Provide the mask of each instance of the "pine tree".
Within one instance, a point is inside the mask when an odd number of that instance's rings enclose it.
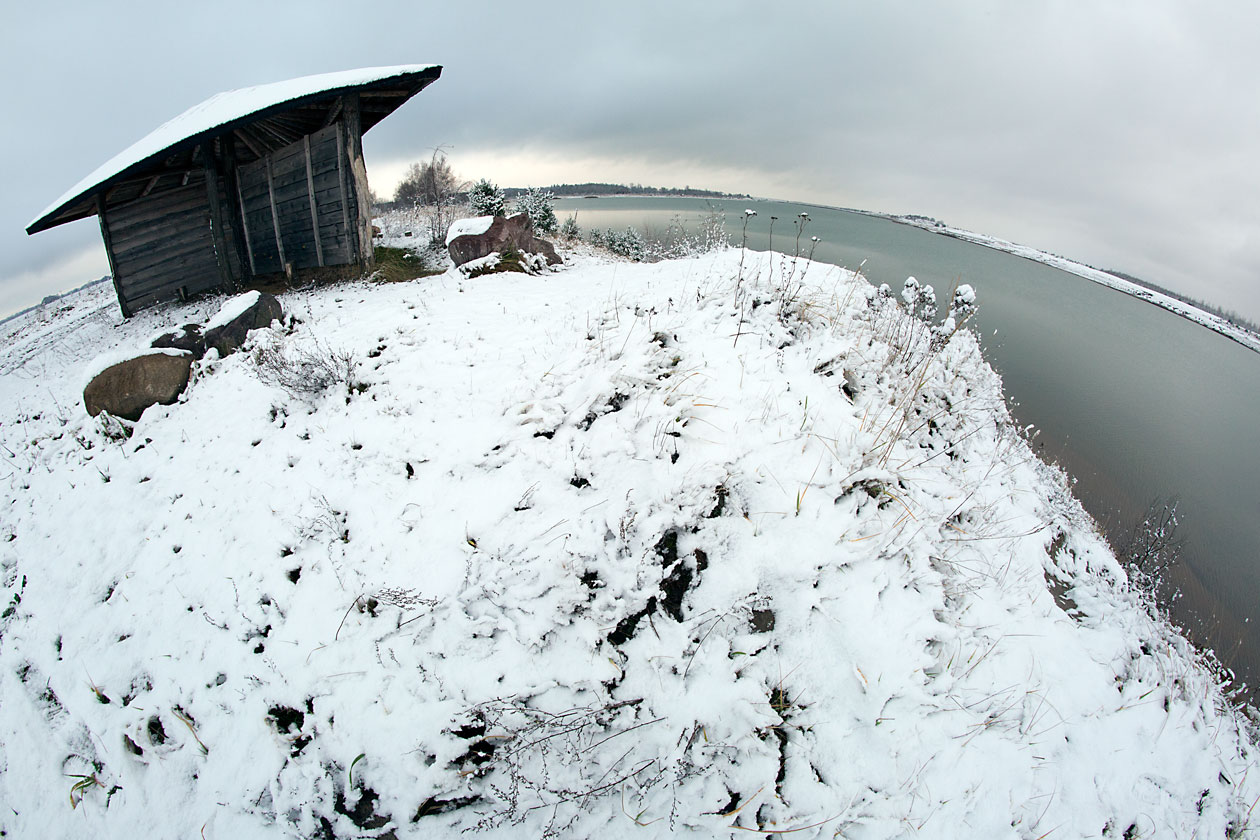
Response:
[[[469,189],[468,198],[470,211],[473,216],[497,216],[501,217],[505,215],[505,198],[503,192],[494,183],[482,178]]]
[[[536,232],[546,234],[554,234],[560,227],[552,205],[554,197],[550,191],[539,188],[531,188],[519,197],[514,208],[516,212],[523,212],[528,215]]]

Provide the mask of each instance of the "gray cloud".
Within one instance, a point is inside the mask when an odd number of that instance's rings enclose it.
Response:
[[[5,99],[23,129],[2,139],[5,188],[0,220],[0,309],[13,310],[11,281],[96,244],[96,227],[85,221],[28,239],[20,229],[65,187],[161,122],[218,90],[355,66],[431,61],[445,65],[444,77],[367,136],[369,165],[418,159],[438,144],[450,144],[452,163],[469,177],[496,173],[463,171],[461,153],[482,162],[547,153],[576,161],[631,161],[642,183],[694,172],[690,184],[896,212],[918,212],[1100,265],[1125,270],[1260,319],[1260,243],[1252,222],[1260,215],[1260,171],[1252,162],[1260,129],[1260,109],[1251,86],[1260,64],[1251,44],[1260,12],[1241,2],[1187,5],[1166,0],[1101,4],[972,2],[929,4],[895,0],[888,3],[691,3],[379,4],[352,12],[344,3],[228,4],[216,16],[164,5],[24,7],[13,11],[0,66],[11,83]],[[599,177],[577,170],[567,181]]]

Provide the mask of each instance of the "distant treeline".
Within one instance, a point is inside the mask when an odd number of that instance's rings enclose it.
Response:
[[[645,186],[637,184],[628,185],[593,182],[589,183],[552,185],[545,188],[558,197],[604,196],[621,195],[650,196],[671,196],[713,198],[748,198],[748,195],[736,195],[715,191],[692,188],[688,186],[681,188],[664,188]],[[525,188],[507,188],[503,191],[507,197],[512,198],[524,193]]]
[[[1162,294],[1193,306],[1204,311],[1217,316],[1235,325],[1260,335],[1260,325],[1232,311],[1166,288],[1152,282],[1138,278],[1118,270],[1110,269],[1102,269],[1108,273],[1134,283],[1152,291]]]

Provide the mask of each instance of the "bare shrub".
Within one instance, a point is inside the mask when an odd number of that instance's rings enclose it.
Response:
[[[663,723],[663,718],[636,720],[640,700],[599,703],[553,712],[540,709],[521,697],[489,700],[467,709],[463,716],[475,722],[461,731],[482,736],[457,763],[465,775],[480,778],[480,794],[495,806],[477,825],[479,829],[522,824],[533,812],[542,811],[548,818],[542,837],[565,835],[593,801],[620,793],[628,784],[641,795],[662,784],[678,784],[700,770],[684,757],[640,753],[641,741],[635,736],[621,738],[645,727]]]
[[[347,399],[354,393],[364,391],[364,386],[354,376],[356,363],[352,353],[333,349],[316,340],[309,346],[297,346],[277,341],[259,345],[253,352],[253,358],[260,381],[280,388],[293,397],[307,399],[318,396],[332,388],[344,389]]]

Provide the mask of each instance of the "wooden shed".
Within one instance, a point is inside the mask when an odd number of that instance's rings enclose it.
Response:
[[[437,65],[407,65],[330,73],[218,94],[165,124],[100,167],[57,199],[26,228],[28,235],[95,214],[98,218],[123,316],[155,303],[217,288],[232,291],[279,276],[295,276],[339,268],[343,272],[363,271],[373,264],[369,198],[361,135],[441,75]]]

